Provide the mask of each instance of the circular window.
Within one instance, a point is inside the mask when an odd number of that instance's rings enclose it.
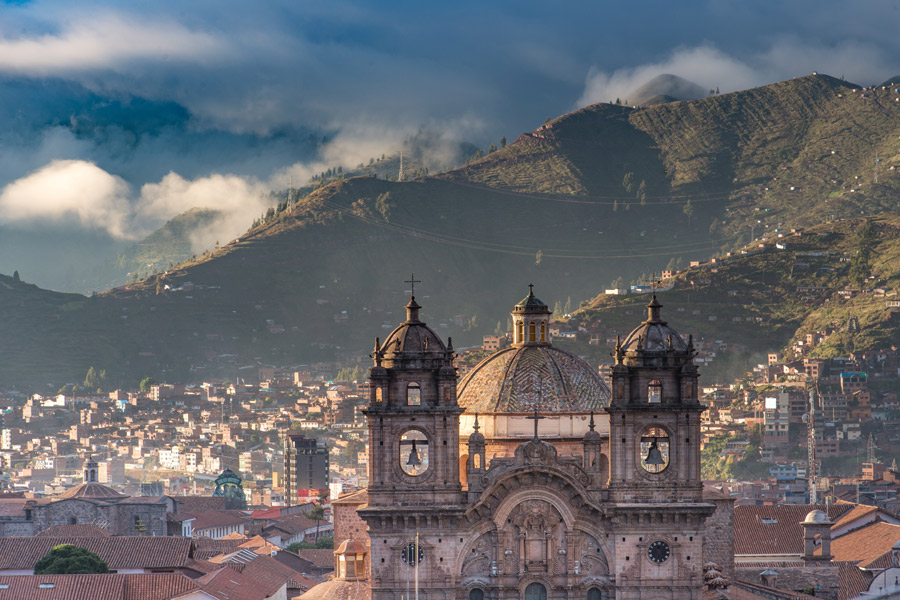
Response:
[[[649,473],[659,473],[666,469],[670,461],[670,446],[669,437],[666,431],[658,427],[649,427],[642,433],[640,441],[640,464]]]
[[[399,465],[402,471],[408,475],[413,476],[418,476],[426,472],[429,466],[429,445],[428,440],[424,433],[418,430],[410,430],[401,435],[399,443]]]

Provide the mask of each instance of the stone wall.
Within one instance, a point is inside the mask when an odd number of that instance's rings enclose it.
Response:
[[[716,511],[706,520],[706,530],[704,535],[703,556],[703,565],[711,561],[723,567],[723,574],[728,581],[733,581],[735,575],[734,570],[734,499],[729,497],[716,494],[709,497],[704,497],[704,501],[711,502],[716,505]]]
[[[364,494],[358,499],[343,501],[339,500],[332,503],[332,509],[334,524],[334,544],[336,549],[345,540],[350,539],[360,542],[371,552],[370,541],[366,522],[361,519],[356,510],[366,505],[366,499]],[[366,573],[370,575],[370,557],[367,553],[366,560]]]
[[[23,518],[0,518],[0,537],[21,536],[32,536],[36,533],[33,521],[28,521]]]
[[[831,600],[837,600],[839,584],[838,579],[838,565],[831,563],[827,563],[822,566],[771,566],[778,573],[773,586],[778,589],[800,592],[808,588],[816,589],[815,596]],[[736,579],[759,585],[764,584],[759,574],[766,568],[757,566],[751,567],[738,565],[735,570]]]

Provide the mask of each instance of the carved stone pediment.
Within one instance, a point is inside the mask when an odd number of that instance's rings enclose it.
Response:
[[[533,466],[539,466],[555,468],[566,472],[582,485],[587,486],[590,482],[590,477],[582,468],[580,458],[566,457],[559,457],[556,448],[551,444],[537,439],[533,439],[521,444],[516,448],[514,457],[496,458],[491,461],[490,467],[481,480],[485,488],[498,479],[501,475],[515,469]]]

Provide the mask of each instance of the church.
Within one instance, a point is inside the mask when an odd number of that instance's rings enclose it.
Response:
[[[513,344],[483,360],[458,383],[452,339],[445,342],[420,319],[421,308],[413,295],[406,307],[406,320],[374,347],[366,414],[369,432],[369,488],[335,501],[336,578],[309,591],[303,598],[401,598],[477,600],[493,599],[698,600],[702,595],[704,565],[715,563],[728,577],[733,568],[733,538],[725,533],[732,525],[732,500],[704,494],[700,470],[700,401],[692,338],[686,341],[661,318],[661,305],[653,295],[644,321],[615,346],[613,372],[607,385],[583,359],[553,346],[549,331],[551,310],[531,292],[513,308]]]

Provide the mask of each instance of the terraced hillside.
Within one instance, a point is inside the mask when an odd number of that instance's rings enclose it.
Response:
[[[0,321],[0,340],[14,340],[22,349],[0,345],[0,383],[46,386],[81,380],[89,366],[107,370],[110,378],[132,386],[145,375],[169,380],[245,376],[258,364],[294,364],[359,357],[401,317],[411,271],[423,282],[416,287],[425,318],[459,347],[479,343],[482,335],[506,327],[508,311],[532,281],[540,297],[551,304],[580,304],[620,277],[627,283],[671,264],[682,264],[747,244],[751,231],[756,237],[837,218],[897,211],[900,111],[893,89],[865,90],[826,76],[810,76],[743,92],[642,108],[595,105],[559,118],[457,171],[400,183],[363,176],[317,188],[293,206],[281,206],[240,239],[160,275],[65,306],[48,302],[36,322],[18,318],[20,309],[9,303],[11,318]],[[759,351],[789,337],[806,315],[798,307],[777,309],[785,314],[763,336],[748,337]],[[703,302],[702,295],[716,290],[694,287],[692,301]],[[743,333],[719,322],[721,336]],[[784,266],[760,264],[758,272]]]

